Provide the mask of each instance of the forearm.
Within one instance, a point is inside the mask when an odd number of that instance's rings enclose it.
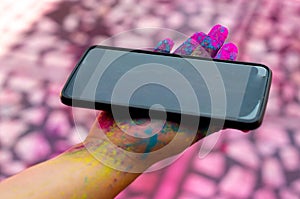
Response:
[[[121,131],[116,127],[110,128],[109,134],[104,128],[100,128],[98,121],[95,122],[90,131],[88,139],[83,143],[76,145],[57,157],[32,167],[4,181],[0,185],[0,198],[13,199],[25,198],[38,199],[47,199],[53,198],[57,199],[64,198],[113,198],[141,174],[145,170],[155,162],[169,156],[174,153],[161,154],[158,156],[152,156],[142,155],[147,148],[148,144],[143,142],[123,150],[130,150],[136,154],[142,154],[135,156],[128,156],[127,153],[117,151],[130,143],[135,143],[137,140],[131,140],[121,136]],[[103,132],[120,146],[120,148],[115,145],[110,145],[108,140],[104,138]],[[174,132],[171,127],[166,127],[167,134],[171,134],[172,139]],[[161,146],[156,142],[150,149],[155,150]],[[112,138],[118,138],[116,141]]]
[[[93,157],[82,145],[73,146],[70,150],[55,158],[30,168],[6,180],[0,184],[0,198],[13,199],[25,198],[38,199],[42,198],[44,199],[53,198],[57,199],[62,198],[113,198],[134,180],[140,174],[133,173],[129,173],[118,171],[104,165]]]

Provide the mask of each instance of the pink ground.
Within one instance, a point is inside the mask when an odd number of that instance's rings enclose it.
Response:
[[[222,130],[220,138],[210,154],[202,159],[198,155],[202,142],[189,149],[180,160],[169,167],[152,173],[144,174],[120,194],[118,198],[214,198],[221,199],[242,198],[271,199],[276,198],[295,199],[300,197],[300,55],[300,1],[294,0],[281,1],[277,0],[231,0],[201,1],[169,0],[143,1],[136,0],[112,1],[98,1],[94,0],[76,1],[51,1],[23,0],[13,5],[8,1],[0,1],[0,29],[2,34],[0,41],[0,179],[4,179],[29,166],[54,156],[80,140],[76,131],[87,132],[96,113],[86,110],[72,109],[61,104],[59,100],[59,93],[64,82],[80,56],[88,46],[99,43],[113,35],[137,27],[157,27],[173,29],[186,34],[191,34],[196,31],[208,31],[212,25],[219,23],[229,27],[230,41],[237,43],[240,52],[238,60],[260,62],[270,67],[273,71],[273,82],[265,119],[261,128],[246,134],[233,130]],[[113,45],[121,45],[141,43],[153,46],[160,40],[161,31],[155,30],[148,38],[132,35],[124,40],[115,40]],[[205,141],[213,140],[218,134],[208,137]]]

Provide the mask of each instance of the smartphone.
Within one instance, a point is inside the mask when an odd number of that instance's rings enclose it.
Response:
[[[244,130],[250,130],[259,127],[262,122],[268,99],[272,75],[271,71],[267,66],[260,64],[235,61],[228,61],[164,53],[97,45],[89,48],[84,54],[70,75],[61,92],[61,103],[71,106],[116,112],[121,114],[126,109],[129,114],[124,114],[125,117],[148,117],[150,111],[159,118],[162,114],[169,120],[180,121],[183,116],[199,119],[199,128],[213,119],[224,121],[221,128],[232,128]]]

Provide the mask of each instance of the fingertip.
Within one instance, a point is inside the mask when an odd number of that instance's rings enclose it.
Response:
[[[172,49],[174,45],[174,41],[172,39],[168,38],[165,39],[159,42],[158,43],[154,49],[154,52],[157,52],[170,53],[170,52]]]
[[[207,34],[210,36],[218,40],[222,40],[224,42],[226,39],[228,35],[228,29],[226,27],[219,24],[218,24],[214,26],[213,26],[209,33]]]
[[[229,60],[233,61],[236,60],[238,53],[238,49],[236,45],[232,43],[226,43],[228,44],[224,44],[218,52],[216,56],[215,57],[216,59]]]
[[[215,56],[217,52],[222,46],[227,38],[228,34],[228,29],[226,27],[219,24],[218,24],[214,26],[213,26],[209,33],[208,32],[208,36],[212,38],[212,39],[215,43],[216,49],[217,49],[214,54],[211,55],[214,56]]]
[[[235,52],[233,53],[238,54],[238,50],[237,46],[233,43],[230,42],[230,43],[225,44],[224,47],[227,51],[231,52]]]

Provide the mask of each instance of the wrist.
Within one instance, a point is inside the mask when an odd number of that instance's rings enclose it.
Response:
[[[92,143],[84,143],[84,142],[73,146],[62,154],[54,159],[53,158],[52,164],[55,165],[55,168],[62,171],[60,178],[64,180],[66,184],[63,189],[65,189],[64,192],[69,194],[64,198],[113,198],[134,180],[140,174],[129,173],[120,171],[108,166],[101,161],[98,160],[93,154],[94,152],[88,149],[87,145]],[[62,184],[61,182],[56,184]],[[105,192],[102,190],[106,190]]]

